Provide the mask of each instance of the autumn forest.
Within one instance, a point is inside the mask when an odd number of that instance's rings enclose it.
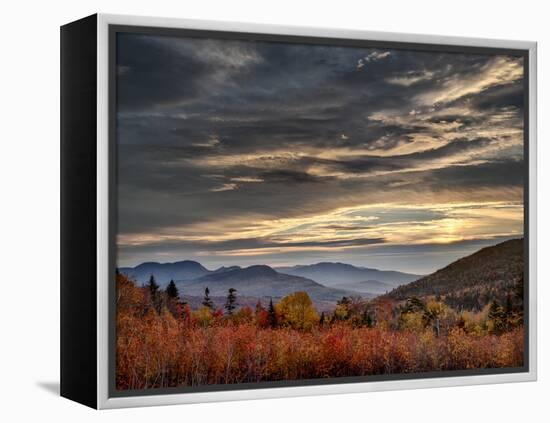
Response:
[[[290,380],[411,373],[434,371],[522,367],[524,342],[523,319],[523,281],[520,268],[514,266],[514,254],[522,240],[514,240],[479,252],[463,265],[471,267],[471,260],[479,262],[486,256],[505,255],[512,267],[505,269],[506,274],[491,269],[490,263],[483,263],[489,274],[482,277],[497,280],[500,289],[493,294],[480,282],[460,290],[464,296],[467,291],[477,298],[483,297],[484,304],[456,306],[456,295],[426,294],[404,298],[402,294],[406,287],[414,288],[415,282],[375,298],[343,297],[336,302],[333,311],[319,313],[308,294],[302,291],[292,293],[275,301],[271,299],[265,306],[260,298],[254,307],[239,305],[239,294],[233,287],[228,290],[223,308],[215,306],[206,287],[200,306],[194,309],[186,302],[173,280],[163,290],[152,275],[147,283],[140,285],[121,273],[116,274],[117,338],[117,364],[116,385],[119,390]],[[440,271],[439,280],[445,280],[444,274],[457,274],[456,264]],[[432,281],[435,290],[439,283]]]

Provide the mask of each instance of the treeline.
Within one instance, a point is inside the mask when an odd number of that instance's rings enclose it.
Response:
[[[514,290],[498,295],[488,295],[483,299],[485,306],[477,311],[471,311],[460,302],[461,295],[454,293],[444,296],[436,295],[421,299],[413,296],[405,301],[398,301],[385,297],[380,297],[373,300],[365,300],[360,297],[343,297],[332,312],[319,314],[307,293],[297,292],[283,298],[275,306],[272,299],[265,308],[259,299],[254,309],[248,306],[238,307],[237,289],[229,288],[223,309],[215,306],[206,287],[201,307],[193,312],[186,302],[180,299],[180,293],[174,282],[170,281],[165,290],[161,289],[152,275],[147,284],[140,288],[125,276],[116,274],[120,291],[125,284],[142,291],[143,303],[138,307],[144,315],[151,309],[160,315],[165,308],[176,319],[203,326],[225,322],[242,323],[253,323],[262,328],[269,328],[289,327],[300,330],[310,330],[315,327],[323,328],[339,322],[346,322],[353,327],[382,327],[393,330],[405,329],[418,331],[428,328],[432,329],[437,336],[448,333],[451,328],[458,327],[468,332],[479,334],[487,333],[498,334],[523,325],[523,286],[522,281],[514,286]]]
[[[209,292],[205,293],[202,307],[194,311],[182,301],[174,283],[162,290],[153,280],[141,288],[123,275],[117,274],[117,327],[116,384],[118,389],[135,389],[317,378],[480,368],[519,367],[523,362],[523,329],[520,310],[496,303],[480,313],[465,312],[458,313],[443,303],[433,300],[425,301],[415,298],[403,303],[396,303],[387,299],[367,302],[353,298],[343,298],[332,312],[318,314],[307,293],[297,292],[265,307],[259,302],[255,308],[238,306],[237,291],[228,292],[224,310],[216,309],[209,300]]]

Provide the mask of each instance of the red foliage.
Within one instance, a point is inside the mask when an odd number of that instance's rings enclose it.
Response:
[[[232,316],[223,316],[216,311],[207,325],[195,320],[189,306],[184,305],[177,319],[166,307],[159,313],[147,305],[144,290],[136,287],[123,276],[117,280],[117,329],[116,386],[120,390],[213,384],[229,384],[253,382],[402,373],[413,373],[443,370],[518,367],[523,365],[523,327],[518,327],[501,335],[468,333],[461,327],[453,327],[448,334],[437,337],[430,328],[419,331],[392,329],[390,325],[392,310],[388,302],[377,304],[377,320],[379,324],[375,327],[355,326],[349,321],[339,321],[331,325],[317,326],[310,330],[300,330],[287,326],[274,329],[269,327],[269,316],[265,309],[258,307],[255,312],[249,308],[243,308]]]

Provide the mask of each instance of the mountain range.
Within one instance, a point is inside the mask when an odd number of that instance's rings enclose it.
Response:
[[[315,302],[334,302],[345,296],[359,296],[370,298],[381,295],[400,301],[415,296],[419,297],[444,296],[448,303],[464,308],[481,309],[493,298],[504,302],[506,297],[517,291],[523,275],[523,239],[513,239],[479,251],[456,261],[430,275],[424,276],[394,271],[386,271],[340,263],[323,262],[311,265],[272,268],[266,265],[256,265],[244,268],[238,266],[222,267],[215,270],[209,270],[196,261],[186,260],[173,263],[146,262],[134,267],[122,268],[118,270],[139,283],[146,283],[152,274],[161,286],[166,286],[170,280],[174,280],[183,295],[201,297],[208,286],[212,296],[225,297],[229,288],[235,288],[240,296],[254,298],[279,298],[297,291],[306,291]]]
[[[279,268],[275,269],[265,265],[258,265],[242,268],[238,266],[222,267],[212,271],[195,261],[186,260],[172,263],[145,262],[135,267],[123,267],[118,270],[140,283],[146,283],[152,275],[161,286],[165,286],[173,279],[185,295],[198,296],[203,294],[207,286],[212,296],[224,296],[229,288],[236,288],[239,294],[252,297],[281,297],[297,291],[306,291],[315,301],[335,301],[345,296],[356,296],[371,297],[391,291],[396,285],[416,279],[420,276],[403,273],[356,267],[348,264],[338,263],[319,263],[314,265]]]
[[[341,263],[322,262],[311,265],[301,265],[290,267],[280,267],[275,269],[282,273],[309,278],[329,287],[336,287],[356,291],[361,293],[380,294],[387,292],[400,285],[415,281],[423,276],[395,271],[387,271],[363,267],[357,267],[349,264]]]
[[[184,295],[197,296],[203,296],[207,286],[212,296],[226,296],[229,288],[236,288],[239,295],[250,297],[270,297],[279,298],[297,291],[306,291],[314,301],[335,301],[345,296],[359,296],[359,292],[342,289],[327,287],[308,278],[280,273],[267,265],[256,265],[244,268],[238,266],[224,267],[211,271],[194,261],[185,260],[173,263],[165,263],[145,262],[133,268],[125,267],[119,268],[119,272],[123,273],[139,283],[147,283],[152,274],[160,286],[166,286],[170,280],[174,280]]]
[[[340,289],[327,287],[312,280],[302,277],[279,273],[269,266],[261,265],[256,265],[245,268],[239,268],[222,271],[215,271],[192,281],[186,281],[178,282],[178,286],[188,295],[203,295],[205,288],[209,288],[211,295],[216,296],[226,295],[229,288],[235,288],[239,294],[252,297],[282,297],[297,291],[306,291],[313,300],[330,301],[335,301],[340,299],[344,296],[356,295],[358,293]]]

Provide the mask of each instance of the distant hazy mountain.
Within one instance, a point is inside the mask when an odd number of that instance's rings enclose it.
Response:
[[[372,293],[379,294],[384,293],[402,284],[409,283],[422,277],[422,275],[411,274],[394,271],[385,271],[374,269],[353,266],[348,264],[340,263],[323,262],[311,265],[302,265],[291,267],[284,267],[276,268],[276,270],[282,273],[309,278],[329,287],[352,290],[364,293]]]
[[[174,280],[185,295],[202,296],[207,285],[212,296],[226,296],[228,288],[236,288],[240,295],[251,297],[281,297],[297,291],[306,291],[315,301],[335,301],[344,296],[356,296],[371,297],[389,292],[397,285],[417,279],[419,276],[397,272],[355,267],[347,264],[337,263],[323,263],[307,266],[299,266],[274,269],[265,265],[258,265],[242,268],[238,266],[222,267],[212,271],[207,269],[196,261],[185,260],[172,263],[145,262],[135,267],[118,268],[120,272],[125,274],[140,284],[146,283],[152,274],[160,286],[166,286],[170,280]]]
[[[170,280],[181,281],[195,279],[206,274],[210,273],[210,271],[197,262],[188,260],[171,263],[145,262],[133,268],[127,267],[123,268],[119,268],[119,272],[123,273],[140,283],[146,283],[153,274],[157,282],[162,286],[166,285]]]
[[[414,296],[419,297],[438,296],[445,297],[446,303],[467,309],[480,309],[494,298],[504,304],[508,295],[517,295],[517,291],[522,289],[524,262],[523,239],[514,239],[489,247],[484,248],[473,254],[460,259],[437,271],[414,282],[399,287],[390,292],[388,296],[397,300],[404,300]]]
[[[227,266],[223,266],[213,271],[212,273],[220,273],[229,271],[234,270],[241,269],[241,267],[239,266],[233,266],[225,267]]]
[[[195,280],[178,283],[179,287],[185,295],[197,296],[202,294],[207,286],[212,296],[225,296],[229,288],[236,288],[238,295],[250,297],[282,297],[297,291],[305,291],[313,300],[324,301],[335,301],[345,296],[360,295],[356,292],[326,287],[312,280],[302,277],[283,274],[266,265],[255,265],[243,269],[237,268],[220,272],[218,271],[210,273]]]

